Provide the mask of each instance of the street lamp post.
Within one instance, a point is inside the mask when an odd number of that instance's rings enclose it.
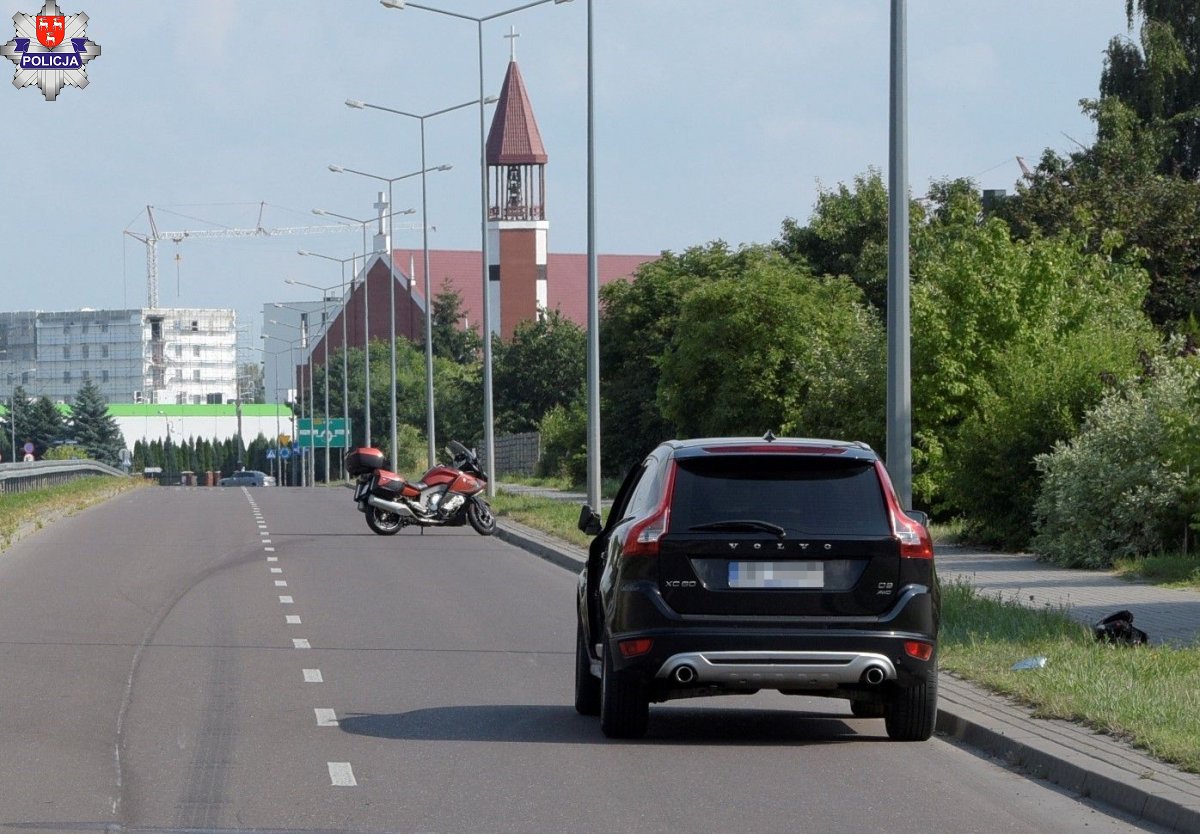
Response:
[[[422,238],[425,310],[424,318],[425,338],[427,416],[427,433],[429,464],[433,465],[436,459],[436,442],[433,373],[431,271],[429,255],[426,178],[424,172],[426,163],[425,121],[430,118],[474,105],[478,102],[474,100],[424,114],[418,114],[359,101],[348,99],[346,105],[354,109],[374,109],[419,120],[422,175],[421,179],[422,201]],[[497,101],[496,97],[487,97],[483,103],[487,104]]]
[[[489,497],[495,497],[495,487],[492,358],[492,314],[489,290],[488,237],[488,181],[487,174],[483,42],[483,23],[547,3],[562,4],[571,0],[534,0],[519,6],[481,17],[476,17],[403,0],[379,0],[384,7],[402,11],[408,7],[476,23],[477,32],[480,171],[482,288],[483,296],[483,389],[485,465],[490,477],[486,491]]]
[[[293,375],[297,367],[294,358],[294,349],[296,345],[304,342],[303,328],[284,322],[270,320],[271,323],[302,330],[302,338],[295,340],[286,340],[270,334],[263,334],[259,337],[264,340],[276,340],[288,345],[289,361],[293,369]],[[303,417],[303,373],[301,369],[297,381],[299,386],[298,395],[298,402],[293,400],[293,405],[298,405]],[[296,408],[292,408],[293,438],[298,438],[296,431]],[[304,486],[303,479],[305,470],[302,457],[301,462],[301,482],[300,486]],[[310,426],[311,422],[311,406],[310,408]]]
[[[313,209],[311,213],[321,216],[328,216],[359,224],[362,230],[364,283],[363,281],[364,316],[364,446],[371,446],[371,401],[369,337],[369,287],[368,260],[369,254],[377,254],[367,250],[366,237],[366,226],[376,220],[385,218],[389,221],[398,214],[411,214],[416,211],[412,209],[387,214],[380,218],[371,218],[364,220],[320,209]],[[391,255],[389,251],[388,256],[390,263]]]
[[[343,417],[348,446],[349,446],[351,433],[349,415],[348,381],[348,348],[347,325],[348,316],[347,299],[345,291],[345,266],[347,262],[353,261],[357,258],[339,259],[305,250],[299,250],[298,254],[302,256],[311,256],[340,263],[341,268],[342,326],[343,380]],[[326,291],[324,288],[291,279],[285,279],[285,282]]]
[[[390,350],[391,372],[390,398],[391,440],[391,464],[394,472],[400,468],[398,462],[396,387],[397,383],[395,322],[395,286],[394,259],[391,251],[393,246],[391,232],[392,226],[389,222],[387,242],[389,271],[389,298],[391,309],[389,317],[391,346]],[[444,171],[452,169],[452,165],[441,165],[430,168],[425,168],[424,145],[422,144],[421,170],[394,177],[385,177],[336,165],[329,165],[329,170],[335,173],[350,173],[384,182],[388,184],[388,203],[389,209],[393,207],[393,184],[398,181],[420,175],[422,183],[422,224],[427,235],[425,200],[425,175],[430,171]],[[427,361],[427,413],[432,424],[432,365]],[[431,454],[429,466],[434,465],[434,459]],[[426,308],[428,312],[429,300],[426,296]]]

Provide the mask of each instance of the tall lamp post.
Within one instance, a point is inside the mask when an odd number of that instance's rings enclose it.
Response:
[[[273,339],[289,345],[289,361],[293,369],[293,375],[297,367],[294,358],[294,348],[298,344],[303,348],[306,342],[306,328],[270,319],[270,323],[302,330],[301,339],[289,341],[269,334],[264,334],[259,337],[265,340]],[[304,377],[302,368],[297,380],[299,386],[297,403],[302,417],[304,412]],[[304,487],[305,467],[302,456],[300,465],[301,479],[300,487]],[[312,417],[311,404],[311,380],[309,386],[310,407],[309,412],[310,426]],[[293,409],[293,437],[298,438],[295,429],[295,409]]]
[[[392,227],[389,223],[388,247],[390,316],[389,317],[391,346],[390,350],[391,372],[390,400],[391,438],[391,463],[393,471],[399,470],[397,440],[397,390],[395,315],[395,285],[394,262],[391,250],[393,246],[391,233]],[[452,165],[441,165],[429,168],[425,167],[424,149],[422,145],[421,170],[390,178],[336,165],[329,165],[329,170],[335,173],[349,173],[385,182],[388,186],[388,204],[390,209],[393,205],[393,184],[398,181],[420,175],[422,182],[422,226],[427,229],[424,195],[425,176],[428,172],[446,171],[452,169]],[[432,363],[427,361],[427,418],[432,432]],[[429,464],[432,467],[435,461],[431,453]],[[429,302],[426,295],[426,309],[428,314]]]
[[[347,99],[346,105],[354,109],[374,109],[419,120],[420,127],[421,163],[422,240],[425,308],[424,322],[425,338],[427,417],[427,433],[429,464],[433,465],[436,459],[436,446],[433,371],[432,328],[432,306],[428,232],[426,170],[447,170],[450,166],[440,167],[436,169],[426,169],[425,121],[430,118],[474,105],[474,100],[421,115],[355,100]],[[484,105],[496,101],[495,96],[484,99]]]
[[[276,393],[275,397],[276,435],[276,447],[278,450],[278,438],[281,433],[279,406],[277,399],[278,383],[278,360],[272,362],[273,368],[273,389]],[[275,468],[277,483],[282,484],[282,457],[276,454],[276,463]],[[278,357],[286,351],[268,351],[264,348],[260,347],[252,347],[248,349],[254,350],[273,357]]]
[[[364,280],[363,285],[364,309],[364,446],[371,446],[371,402],[369,338],[370,334],[369,309],[369,285],[368,262],[369,255],[378,253],[368,252],[366,241],[366,226],[377,220],[387,219],[390,223],[391,218],[399,214],[415,214],[415,209],[387,214],[379,218],[360,219],[321,209],[312,209],[314,215],[333,217],[361,225],[362,231]],[[389,265],[392,256],[388,251]]]
[[[329,298],[328,293],[338,286],[320,287],[291,279],[285,279],[285,283],[309,287],[322,292],[322,307],[323,329],[322,336],[324,380],[324,415],[327,426],[329,419],[329,395],[328,334],[329,324],[326,304]],[[325,453],[325,483],[329,485],[329,477],[330,465],[328,438],[326,436]],[[345,341],[345,317],[343,313],[343,345]],[[348,434],[348,417],[343,424]],[[349,407],[344,401],[344,409]],[[345,350],[343,350],[343,357],[345,362]],[[344,309],[344,295],[343,297],[343,311]]]
[[[323,293],[322,298],[322,319],[320,337],[323,348],[323,380],[324,402],[323,424],[328,432],[329,411],[328,346],[328,324],[327,299]],[[329,485],[329,466],[330,462],[328,440],[328,434],[325,439],[324,469],[325,483]],[[313,380],[312,361],[312,351],[310,351],[307,360],[309,370],[310,404],[315,393],[315,385]],[[302,308],[280,303],[273,303],[276,308],[297,310],[306,316],[308,311]],[[313,476],[310,483],[315,485],[315,456],[312,463],[312,472]]]
[[[486,490],[489,497],[495,496],[495,475],[492,366],[492,313],[489,294],[488,233],[488,196],[483,49],[483,23],[547,3],[562,4],[572,0],[538,0],[481,17],[476,17],[403,0],[379,0],[385,8],[404,11],[407,7],[476,23],[477,32],[480,169],[482,286],[483,298],[483,388],[485,465],[490,477]]]
[[[342,328],[343,380],[343,416],[348,445],[350,444],[351,430],[349,416],[348,377],[348,340],[347,333],[348,317],[347,298],[345,290],[345,264],[356,260],[356,255],[346,259],[339,259],[305,250],[299,250],[298,254],[302,256],[310,256],[332,261],[341,265]],[[286,278],[284,282],[325,291],[321,287]]]
[[[308,416],[310,424],[310,438],[314,429],[315,415],[315,388],[313,372],[313,357],[310,347],[312,334],[305,317],[299,327],[288,323],[275,320],[268,320],[272,324],[295,328],[301,330],[300,343],[301,353],[304,364],[301,371],[300,381],[303,385],[303,367],[307,368],[308,378],[307,382],[308,408]],[[315,486],[315,446],[313,444],[309,462],[306,467],[302,456],[302,471],[308,474],[307,486],[311,487]],[[326,372],[325,422],[328,422],[327,370]],[[327,334],[327,319],[322,325],[319,335],[323,340]],[[326,482],[328,482],[328,455],[326,451]],[[288,305],[276,303],[274,306],[288,309]],[[300,403],[303,407],[303,395]],[[289,309],[301,309],[293,307]]]

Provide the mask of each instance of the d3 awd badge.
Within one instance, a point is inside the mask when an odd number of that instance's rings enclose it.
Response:
[[[89,83],[85,64],[102,54],[100,45],[86,38],[86,29],[89,18],[85,13],[64,15],[54,0],[47,0],[38,15],[18,13],[13,16],[16,37],[0,47],[0,56],[10,59],[16,66],[12,83],[16,88],[38,85],[47,101],[54,101],[64,86],[86,87]]]

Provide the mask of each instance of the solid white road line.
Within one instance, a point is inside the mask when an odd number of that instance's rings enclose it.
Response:
[[[297,625],[301,624],[301,617],[294,615],[286,615],[285,618],[286,624],[293,625]]]
[[[304,681],[308,683],[323,683],[323,677],[322,672],[318,669],[302,669],[303,673]]]
[[[299,649],[311,649],[311,646],[308,640],[303,638],[295,638],[293,640],[294,648]]]
[[[316,721],[318,727],[338,727],[338,722],[334,709],[328,708],[315,708],[314,710]]]
[[[328,762],[327,764],[332,786],[356,786],[357,784],[350,763],[346,762]]]

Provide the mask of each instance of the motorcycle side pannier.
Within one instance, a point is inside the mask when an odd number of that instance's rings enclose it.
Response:
[[[379,449],[372,447],[359,447],[348,452],[345,458],[346,472],[352,476],[359,476],[376,469],[385,468],[385,456]]]

